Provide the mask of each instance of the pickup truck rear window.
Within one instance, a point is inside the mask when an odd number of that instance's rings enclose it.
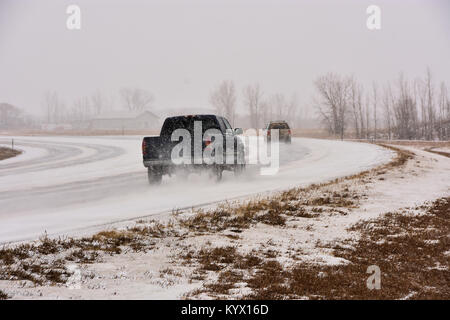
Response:
[[[212,116],[183,116],[181,117],[175,117],[167,118],[164,123],[162,127],[160,135],[165,136],[171,136],[173,132],[177,129],[186,129],[193,134],[194,126],[194,121],[202,121],[202,134],[207,130],[212,128],[221,130],[216,117]]]
[[[289,129],[289,127],[287,123],[274,123],[269,125],[269,129]]]

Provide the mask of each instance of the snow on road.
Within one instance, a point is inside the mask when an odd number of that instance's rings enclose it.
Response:
[[[151,188],[147,182],[146,171],[141,162],[141,137],[135,136],[111,137],[30,137],[15,137],[16,147],[24,151],[23,155],[0,162],[0,243],[34,239],[46,232],[50,235],[73,234],[97,226],[140,217],[166,213],[179,208],[187,208],[248,195],[319,182],[359,172],[390,160],[393,153],[383,148],[363,143],[294,138],[291,145],[280,145],[280,171],[274,176],[251,174],[236,179],[231,173],[225,173],[223,182],[215,184],[205,176],[190,175],[187,181],[165,177],[161,186]],[[0,144],[7,144],[9,139],[0,137]]]

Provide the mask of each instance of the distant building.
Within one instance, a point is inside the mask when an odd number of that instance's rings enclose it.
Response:
[[[158,116],[149,111],[144,111],[142,112],[119,112],[111,113],[103,115],[99,115],[90,120],[89,125],[89,129],[94,130],[138,130],[159,129],[160,125],[160,120]]]
[[[46,131],[62,131],[71,130],[73,129],[73,125],[69,123],[57,123],[59,124],[51,123],[44,123],[46,124],[41,124],[40,129]]]

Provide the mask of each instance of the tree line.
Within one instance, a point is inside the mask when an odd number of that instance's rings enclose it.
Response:
[[[376,139],[397,139],[450,140],[450,102],[446,83],[442,81],[437,84],[428,67],[426,73],[421,77],[409,80],[401,72],[394,81],[381,84],[374,82],[366,88],[352,75],[343,76],[335,73],[327,73],[314,80],[315,93],[312,106],[328,133],[339,138]],[[279,93],[266,93],[258,83],[246,86],[237,91],[234,81],[226,80],[221,82],[209,92],[209,102],[217,114],[225,116],[234,125],[261,128],[271,120],[287,120],[293,128],[301,128],[305,119],[311,118],[309,106],[300,107],[296,94],[289,96]],[[87,121],[99,115],[112,111],[114,99],[97,91],[90,95],[79,98],[68,104],[54,91],[49,91],[44,94],[43,105],[44,117],[42,122],[50,124],[70,123]],[[121,108],[130,112],[140,112],[153,108],[154,97],[150,92],[137,88],[122,88],[119,93]],[[0,128],[7,129],[31,126],[38,122],[19,108],[3,102],[0,106]],[[247,114],[244,125],[242,116],[243,110]],[[237,113],[238,97],[240,109]]]
[[[361,139],[401,139],[448,140],[450,136],[450,103],[446,83],[441,81],[437,88],[431,72],[428,67],[424,77],[409,81],[401,72],[392,85],[389,81],[383,85],[373,82],[370,88],[365,88],[358,82],[354,76],[343,76],[333,73],[329,73],[319,77],[314,82],[316,93],[314,104],[322,122],[330,134],[344,139],[346,132],[351,137]]]
[[[249,125],[253,128],[261,128],[271,120],[290,120],[293,127],[298,126],[302,119],[306,118],[309,111],[305,108],[300,108],[296,95],[294,94],[290,97],[286,97],[284,94],[278,93],[268,95],[263,91],[258,83],[255,84],[246,86],[242,89],[241,98],[242,96],[241,104],[249,117]],[[211,91],[210,96],[210,103],[218,114],[224,116],[231,121],[233,127],[236,123],[236,118],[237,100],[238,94],[234,82],[230,80],[224,80]]]
[[[91,95],[78,98],[68,106],[63,99],[62,100],[56,91],[47,91],[44,95],[43,106],[45,117],[45,122],[58,124],[68,122],[86,121],[94,117],[111,111],[114,104],[114,98],[103,95],[99,90]],[[141,112],[150,108],[154,100],[153,95],[148,91],[138,88],[127,88],[120,89],[119,95],[120,97],[120,102],[122,109],[131,112]]]

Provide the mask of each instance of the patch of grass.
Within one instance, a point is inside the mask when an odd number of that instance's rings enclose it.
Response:
[[[236,288],[238,283],[246,283],[247,288],[251,289],[251,293],[239,298],[250,299],[297,299],[301,298],[316,299],[401,299],[406,297],[414,299],[450,299],[450,290],[448,284],[450,280],[449,264],[450,232],[450,196],[436,201],[428,206],[423,205],[414,209],[425,211],[421,214],[412,214],[405,211],[390,213],[379,219],[361,222],[350,228],[361,233],[361,238],[355,242],[338,244],[328,248],[333,250],[334,256],[349,262],[341,265],[319,265],[310,263],[298,262],[292,266],[283,266],[276,260],[277,252],[271,249],[271,255],[262,250],[252,252],[246,255],[240,254],[235,247],[227,247],[203,249],[196,253],[190,252],[190,263],[196,263],[205,271],[219,272],[217,281],[207,281],[203,287],[191,293],[191,296],[202,294],[222,299],[231,294],[230,289]],[[377,265],[381,271],[381,290],[368,290],[366,283],[369,276],[366,269],[371,265]],[[217,268],[209,268],[212,264]]]
[[[279,262],[275,260],[267,260],[248,281],[248,286],[253,289],[253,292],[261,299],[282,299],[285,292],[285,272],[283,268]]]
[[[108,254],[121,254],[124,248],[130,248],[134,251],[145,251],[153,248],[155,243],[151,240],[168,235],[177,236],[171,223],[166,224],[154,223],[146,226],[138,226],[122,230],[102,231],[92,236],[79,239],[67,238],[58,238],[52,239],[45,235],[41,237],[36,244],[22,244],[11,247],[3,247],[0,251],[0,279],[7,280],[27,280],[39,285],[65,283],[70,276],[65,267],[65,262],[88,263],[93,263],[101,257],[101,253]],[[63,255],[65,260],[54,258],[58,255]]]
[[[237,231],[248,228],[257,222],[275,226],[284,226],[287,217],[306,218],[313,218],[326,211],[334,213],[336,208],[345,208],[350,209],[358,207],[359,193],[351,192],[348,187],[343,187],[342,191],[327,190],[330,186],[356,179],[367,179],[385,172],[389,169],[404,165],[408,160],[413,158],[413,153],[390,146],[382,145],[387,148],[395,151],[397,155],[390,163],[353,175],[320,184],[314,184],[305,188],[293,188],[267,197],[254,199],[241,203],[236,204],[224,203],[209,211],[197,210],[194,215],[180,220],[180,224],[191,231],[202,233],[213,233],[225,230],[233,230]],[[321,196],[313,196],[320,191]],[[343,214],[347,213],[340,211],[336,211]]]
[[[211,250],[205,249],[201,249],[194,257],[200,265],[199,268],[200,270],[209,271],[217,271],[222,269],[224,265],[230,264],[234,262],[236,258],[236,248],[230,246],[228,247],[218,247]]]
[[[255,277],[248,283],[252,283],[255,290],[245,298],[253,299],[290,298],[308,297],[314,299],[400,299],[412,294],[411,299],[450,299],[450,290],[448,286],[450,279],[448,251],[450,247],[450,198],[436,200],[425,214],[413,215],[402,212],[390,213],[380,219],[362,222],[352,227],[352,230],[362,232],[362,237],[352,248],[335,246],[335,256],[348,260],[349,264],[337,266],[321,266],[309,264],[300,264],[292,268],[284,270],[285,285],[274,286],[265,282],[262,275]],[[381,271],[381,290],[369,290],[366,285],[366,281],[369,276],[366,272],[369,265],[377,265]],[[284,271],[277,270],[278,275]]]
[[[0,290],[0,300],[4,300],[9,299],[9,296],[7,294]]]
[[[251,251],[253,252],[247,254],[243,256],[239,255],[234,264],[234,268],[239,269],[249,269],[254,268],[258,266],[262,263],[263,260],[259,257],[255,251]]]
[[[217,297],[228,294],[230,289],[236,288],[236,284],[244,281],[246,271],[261,265],[262,259],[256,256],[256,252],[251,252],[245,255],[240,254],[235,247],[228,246],[226,247],[203,248],[196,252],[190,250],[188,254],[182,257],[187,264],[197,266],[190,279],[192,281],[197,280],[204,281],[208,272],[214,273],[218,273],[217,281],[204,283],[204,287],[193,291],[188,296],[193,296],[204,293]]]
[[[36,251],[41,254],[45,255],[54,254],[58,253],[61,247],[60,244],[61,240],[59,239],[51,239],[45,234],[44,236],[40,238],[40,244],[36,247]]]
[[[33,272],[27,272],[22,269],[22,268],[18,267],[16,268],[7,268],[6,270],[2,270],[0,275],[0,279],[3,280],[23,280],[30,281],[34,283],[39,285],[43,284],[43,281],[32,273]],[[42,268],[41,269],[40,267],[39,272],[41,272]]]
[[[2,160],[16,156],[22,153],[22,152],[18,150],[14,150],[10,148],[0,147],[0,160]]]
[[[95,262],[99,256],[98,252],[94,251],[84,251],[80,249],[76,249],[71,252],[71,253],[67,255],[65,259],[68,261],[86,264]]]
[[[326,195],[319,197],[306,200],[306,204],[310,206],[316,206],[339,207],[356,207],[355,201],[351,200],[353,199],[348,199],[349,196],[348,193],[343,192],[345,193],[332,192],[334,193],[330,196],[331,195]]]
[[[179,272],[178,272],[171,268],[166,268],[161,270],[160,271],[160,277],[163,277],[167,275],[171,276],[180,277],[183,275]]]
[[[29,253],[32,246],[28,244],[23,244],[21,245],[13,248],[9,248],[3,247],[0,251],[0,259],[3,263],[5,265],[9,265],[13,264],[16,260],[16,259],[21,260],[25,259],[29,257]]]
[[[235,204],[224,203],[220,204],[215,208],[209,211],[197,210],[193,216],[179,220],[180,224],[191,231],[202,233],[213,233],[228,230],[235,232],[240,232],[240,230],[249,228],[249,227],[258,223],[262,223],[275,226],[284,226],[288,215],[295,216],[297,213],[304,212],[304,209],[299,205],[281,201],[281,194],[264,198],[259,198],[250,200],[243,203]]]
[[[426,151],[437,154],[450,158],[450,153],[441,151],[433,150],[433,149],[437,148],[435,147],[431,148],[428,148],[424,150]]]
[[[215,295],[225,295],[229,294],[229,290],[235,288],[237,283],[243,281],[243,274],[244,273],[232,270],[228,270],[220,273],[217,282],[209,283],[206,284],[206,287],[209,292],[214,292]]]

